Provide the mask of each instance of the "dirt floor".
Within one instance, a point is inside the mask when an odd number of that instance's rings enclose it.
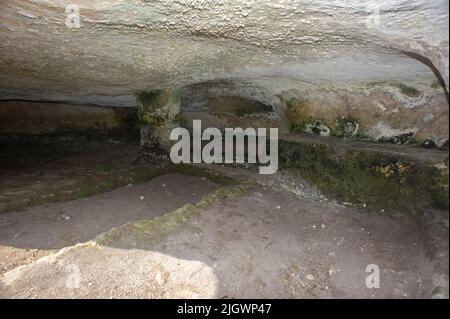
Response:
[[[278,173],[270,177],[258,175],[248,170],[214,167],[216,171],[239,183],[227,183],[211,173],[200,174],[200,169],[175,172],[140,162],[137,144],[82,144],[76,148],[61,144],[39,149],[41,153],[21,148],[2,148],[0,160],[0,200],[4,205],[0,220],[0,296],[4,298],[210,298],[413,298],[448,297],[448,212],[426,210],[421,217],[410,218],[407,211],[394,217],[378,212],[346,206],[324,196],[301,180]],[[380,288],[366,288],[366,266],[376,264],[380,271]],[[100,188],[106,181],[113,182]]]

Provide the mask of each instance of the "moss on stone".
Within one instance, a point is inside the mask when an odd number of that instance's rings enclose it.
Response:
[[[353,137],[357,139],[360,139],[372,142],[376,142],[377,141],[372,138],[371,137],[366,128],[363,128],[359,127],[358,130]]]
[[[160,125],[164,123],[167,118],[167,114],[164,108],[171,101],[172,91],[168,90],[158,90],[154,91],[146,92],[141,92],[136,95],[138,104],[139,116],[139,120],[141,124]]]
[[[27,194],[24,196],[15,196],[4,201],[0,207],[0,213],[24,208],[35,205],[51,202],[61,202],[88,197],[115,189],[121,187],[125,186],[130,183],[141,183],[171,171],[168,165],[163,164],[159,166],[151,165],[145,165],[133,166],[126,170],[114,170],[106,175],[103,169],[96,174],[81,177],[66,185],[56,184],[40,189],[40,191],[32,194]]]
[[[113,190],[131,183],[136,184],[145,182],[162,175],[170,173],[177,173],[186,175],[206,178],[219,185],[228,186],[238,185],[241,182],[237,179],[224,176],[218,173],[191,165],[177,165],[167,162],[161,162],[157,165],[151,164],[147,164],[132,166],[126,169],[122,168],[115,168],[108,164],[103,167],[97,174],[81,177],[66,185],[50,185],[38,192],[31,194],[26,193],[24,196],[15,196],[4,200],[0,205],[0,213],[24,208],[35,205],[51,202],[61,202],[88,197]]]
[[[449,209],[449,165],[448,160],[445,164],[437,167],[437,171],[433,170],[431,173],[436,181],[436,183],[431,183],[429,186],[429,191],[436,206],[441,209]]]
[[[441,87],[441,85],[439,81],[440,80],[433,80],[431,83],[431,88],[436,89]]]
[[[333,137],[334,136],[341,137],[350,137],[354,136],[357,137],[357,135],[359,128],[359,124],[353,118],[346,116],[341,116],[343,117],[339,117],[336,121],[336,125],[333,127],[332,132]]]
[[[333,135],[333,130],[332,126],[328,125],[327,121],[323,118],[319,116],[313,116],[313,112],[308,105],[308,101],[306,100],[291,98],[285,102],[286,104],[285,114],[287,118],[291,125],[290,130],[294,132],[312,134],[323,136],[328,136]]]
[[[291,98],[285,102],[286,106],[285,114],[287,118],[291,124],[291,130],[298,132],[303,132],[306,124],[307,124],[313,121],[312,115],[310,110],[307,106],[307,102],[308,101],[294,98]]]
[[[310,134],[313,134],[323,136],[330,136],[331,134],[331,130],[326,123],[319,119],[315,119],[312,123],[305,124],[303,130],[303,132]]]
[[[280,167],[290,172],[299,174],[307,181],[315,185],[325,194],[331,195],[340,201],[387,211],[419,211],[430,204],[435,207],[443,208],[448,207],[448,179],[444,182],[439,170],[432,166],[414,163],[391,157],[379,153],[350,150],[343,153],[336,150],[331,146],[303,144],[281,141],[280,146]],[[443,193],[447,186],[447,194]]]
[[[178,126],[180,107],[180,100],[181,94],[180,90],[166,89],[147,92],[141,92],[136,95],[138,110],[140,130],[140,141],[142,146],[153,148],[159,148],[167,152],[170,147],[173,143],[169,140],[170,133],[173,128]]]
[[[109,231],[98,236],[95,240],[96,243],[102,245],[109,245],[121,242],[129,243],[131,240],[133,247],[146,242],[148,244],[175,230],[190,218],[198,209],[194,206],[190,204],[187,204],[182,207],[170,213],[151,219],[141,220],[129,223],[117,228],[114,228]]]
[[[113,168],[114,167],[110,164],[106,164],[103,166],[103,170],[106,172],[112,172]]]
[[[395,136],[387,137],[383,137],[378,140],[378,142],[385,143],[395,144],[399,145],[408,144],[419,144],[419,143],[414,137],[415,133],[414,132],[410,132],[408,133],[400,134]]]
[[[400,89],[401,93],[409,97],[416,98],[420,96],[421,94],[422,93],[415,88],[411,86],[400,83],[395,85]]]
[[[209,208],[218,201],[236,197],[245,194],[251,186],[249,185],[232,186],[224,187],[206,196],[196,205],[188,204],[174,211],[152,219],[146,219],[128,223],[120,227],[111,229],[111,230],[98,236],[95,240],[96,243],[102,245],[117,245],[124,244],[136,247],[148,246],[161,241],[171,233],[187,223],[192,217],[203,209]]]
[[[145,92],[141,92],[137,94],[138,100],[142,105],[143,109],[146,111],[152,111],[157,107],[161,107],[165,105],[170,101],[171,93],[169,90],[154,90],[156,91]]]

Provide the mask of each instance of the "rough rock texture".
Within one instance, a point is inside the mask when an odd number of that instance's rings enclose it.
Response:
[[[281,131],[288,132],[290,126],[281,108],[280,99],[265,88],[248,82],[234,80],[236,81],[213,81],[194,85],[187,87],[182,91],[181,110],[180,118],[183,126],[191,128],[193,119],[201,119],[203,127],[216,127],[222,129],[228,127],[278,127]]]
[[[420,143],[426,146],[432,146],[443,147],[448,141],[448,127],[449,117],[447,100],[444,94],[438,89],[420,86],[415,87],[395,83],[383,85],[375,84],[365,87],[349,89],[315,89],[299,91],[295,90],[286,91],[282,95],[283,102],[282,107],[290,123],[293,131],[343,137],[353,137],[377,140],[399,144],[411,144]],[[324,128],[315,130],[313,126],[320,126]]]
[[[448,194],[449,190],[448,182],[449,170],[448,160],[442,152],[434,151],[435,158],[431,158],[429,150],[415,150],[411,148],[407,154],[395,153],[395,149],[400,147],[392,145],[387,153],[387,147],[366,149],[362,148],[347,148],[338,143],[325,143],[319,140],[315,141],[308,141],[287,135],[280,141],[280,167],[294,175],[298,174],[317,187],[326,194],[336,198],[342,202],[362,207],[372,207],[383,211],[390,212],[401,210],[408,211],[411,216],[424,211],[431,206],[439,209],[448,210],[449,204]],[[427,158],[424,162],[421,158],[420,153],[426,153]]]
[[[422,139],[430,139],[440,146],[448,137],[448,132],[438,120],[448,118],[448,104],[444,97],[448,88],[448,2],[444,0],[337,1],[262,1],[250,0],[228,1],[185,0],[173,1],[115,0],[111,1],[89,0],[66,1],[60,0],[4,0],[0,5],[0,97],[4,99],[45,99],[84,102],[115,106],[136,106],[134,93],[169,88],[183,88],[194,84],[220,80],[245,81],[256,87],[262,87],[274,97],[296,90],[310,95],[319,90],[340,90],[344,104],[338,108],[348,109],[346,95],[351,105],[367,99],[356,112],[377,112],[380,103],[399,112],[398,117],[407,121],[401,125],[395,125],[396,118],[389,121],[384,114],[379,121],[363,118],[358,120],[369,125],[366,129],[372,137],[391,138],[394,133],[415,132]],[[398,94],[392,92],[392,82],[403,87],[427,88],[417,100],[398,98]],[[80,9],[80,28],[67,28],[65,7],[70,3],[76,3]],[[371,87],[374,82],[380,83],[375,94]],[[335,107],[329,106],[333,113]]]
[[[171,144],[169,137],[172,129],[179,126],[180,100],[180,96],[179,92],[168,90],[160,90],[149,92],[142,92],[137,95],[138,109],[140,128],[141,146],[146,147],[168,149]]]

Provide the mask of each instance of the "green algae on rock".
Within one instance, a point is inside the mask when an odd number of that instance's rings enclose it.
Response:
[[[130,243],[135,247],[142,245],[150,245],[159,242],[172,232],[178,229],[182,226],[185,226],[189,219],[202,210],[210,207],[219,200],[223,200],[243,195],[252,187],[251,184],[243,184],[234,186],[226,186],[204,197],[196,205],[186,204],[182,207],[174,211],[152,219],[145,219],[131,222],[111,230],[98,236],[94,241],[100,245],[120,245],[126,243]]]
[[[180,100],[181,97],[179,91],[169,89],[141,92],[136,95],[140,127],[141,139],[141,144],[143,147],[163,149],[167,151],[172,144],[169,138],[171,129],[179,126]]]
[[[333,196],[341,202],[347,202],[361,206],[394,212],[405,210],[417,212],[426,207],[448,208],[448,162],[437,165],[416,162],[391,155],[352,149],[344,150],[327,145],[304,144],[281,140],[280,145],[280,167],[290,172],[300,174],[306,181],[317,186],[324,194]]]

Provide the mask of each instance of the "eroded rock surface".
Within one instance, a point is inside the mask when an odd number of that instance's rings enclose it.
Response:
[[[25,99],[87,102],[111,106],[136,106],[135,94],[169,88],[179,89],[198,84],[226,80],[265,90],[274,103],[282,105],[285,96],[303,99],[307,96],[315,100],[312,113],[326,113],[331,134],[339,117],[354,117],[355,112],[362,116],[355,120],[369,137],[376,139],[389,139],[411,133],[422,141],[430,140],[439,147],[448,140],[448,101],[446,96],[448,88],[448,2],[443,0],[387,1],[252,1],[161,0],[155,1],[133,0],[96,1],[80,0],[76,1],[48,0],[41,1],[7,0],[0,3],[0,98],[5,99]],[[80,28],[70,28],[66,25],[68,14],[65,7],[70,4],[79,5]],[[251,98],[255,94],[243,89],[240,96]]]

